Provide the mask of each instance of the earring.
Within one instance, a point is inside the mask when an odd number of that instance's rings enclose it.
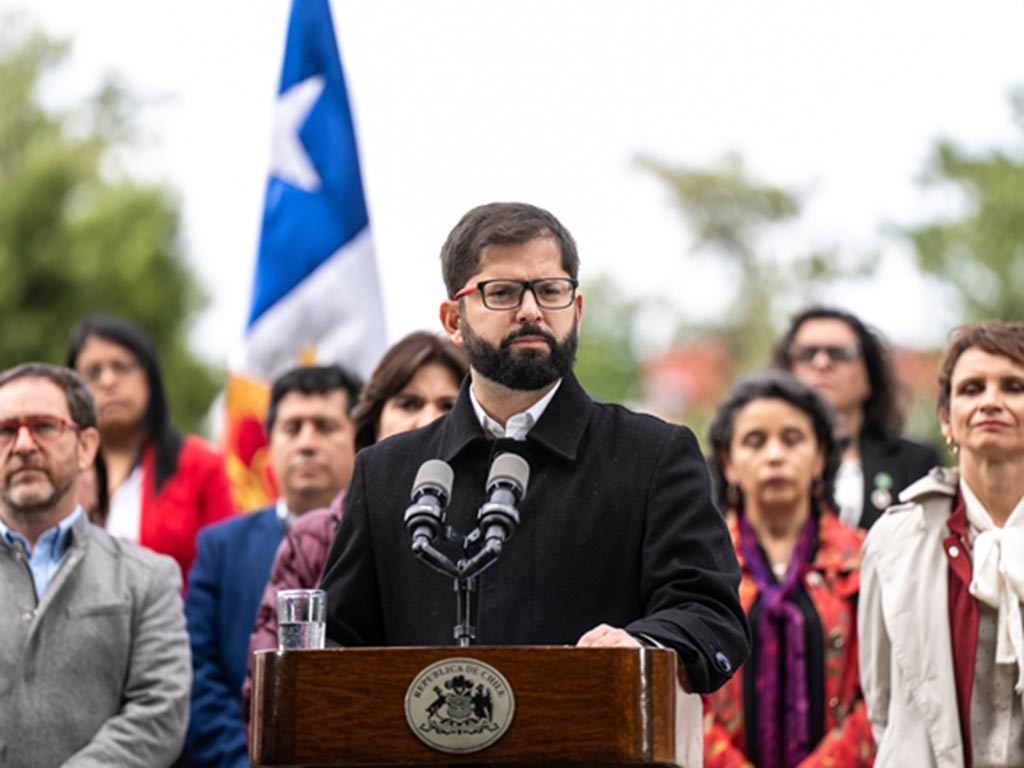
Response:
[[[957,443],[955,443],[950,435],[945,436],[945,443],[951,454],[954,456],[958,455],[959,447]]]

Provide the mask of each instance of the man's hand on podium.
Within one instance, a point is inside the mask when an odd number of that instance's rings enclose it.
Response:
[[[643,643],[635,637],[624,630],[605,624],[601,624],[586,632],[578,641],[576,647],[605,648],[636,648],[643,647]]]
[[[644,642],[624,630],[605,624],[601,624],[587,632],[577,641],[577,647],[604,648],[616,647],[621,648],[636,648],[645,646]],[[678,681],[685,692],[692,693],[692,684],[685,666],[680,662],[678,673]],[[655,647],[664,647],[652,639],[648,638],[650,641],[649,645]]]

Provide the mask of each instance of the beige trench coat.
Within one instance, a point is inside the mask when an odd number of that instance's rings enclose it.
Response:
[[[948,563],[942,540],[949,534],[946,525],[957,489],[958,476],[955,470],[936,469],[906,489],[900,497],[904,503],[889,509],[870,530],[863,550],[858,621],[861,684],[878,749],[875,768],[962,768],[964,761],[957,704],[948,609]]]

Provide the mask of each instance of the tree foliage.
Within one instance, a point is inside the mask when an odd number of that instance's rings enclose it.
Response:
[[[635,328],[640,306],[639,302],[622,299],[609,277],[602,276],[584,286],[583,292],[586,298],[585,331],[580,334],[580,343],[575,371],[581,382],[595,399],[629,404],[640,396],[640,368],[635,342]]]
[[[84,314],[100,311],[122,315],[149,331],[160,351],[174,418],[183,428],[195,430],[218,389],[217,375],[187,350],[186,333],[204,298],[183,257],[179,235],[179,203],[166,187],[135,181],[112,170],[117,153],[132,136],[132,105],[127,94],[114,83],[105,83],[95,96],[66,113],[42,105],[39,95],[41,84],[65,59],[69,46],[52,40],[18,20],[6,18],[0,33],[0,275],[0,306],[4,306],[4,321],[0,326],[0,368],[28,360],[62,362],[69,329]]]
[[[795,310],[794,300],[807,304],[821,287],[839,279],[868,273],[875,267],[872,258],[850,267],[842,264],[835,249],[814,250],[798,254],[774,255],[764,248],[762,238],[768,230],[797,221],[801,212],[801,200],[797,192],[751,178],[739,156],[731,155],[714,168],[694,168],[672,165],[645,156],[637,162],[667,184],[675,203],[694,238],[692,254],[716,259],[734,280],[735,291],[723,300],[721,319],[695,330],[699,333],[718,336],[727,343],[740,371],[764,365],[787,312]]]
[[[963,320],[991,318],[1012,321],[1024,320],[1024,146],[1009,151],[998,149],[971,153],[948,139],[937,144],[922,182],[927,186],[938,186],[957,190],[963,203],[961,213],[904,229],[914,248],[918,265],[953,290],[959,302],[959,312]],[[1019,89],[1012,98],[1017,126],[1024,132],[1024,89]]]

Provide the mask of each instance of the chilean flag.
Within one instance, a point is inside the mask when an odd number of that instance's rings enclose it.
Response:
[[[328,0],[293,0],[274,121],[270,164],[257,263],[242,362],[231,375],[226,396],[227,426],[225,436],[229,467],[240,503],[251,509],[274,490],[259,491],[266,484],[267,464],[261,426],[266,397],[259,392],[273,377],[300,363],[336,362],[366,378],[387,347],[383,307],[350,107]]]
[[[274,125],[270,168],[247,333],[244,371],[268,379],[301,361],[338,362],[366,378],[385,350],[386,338],[382,300],[359,164],[353,123],[328,0],[293,0]]]

